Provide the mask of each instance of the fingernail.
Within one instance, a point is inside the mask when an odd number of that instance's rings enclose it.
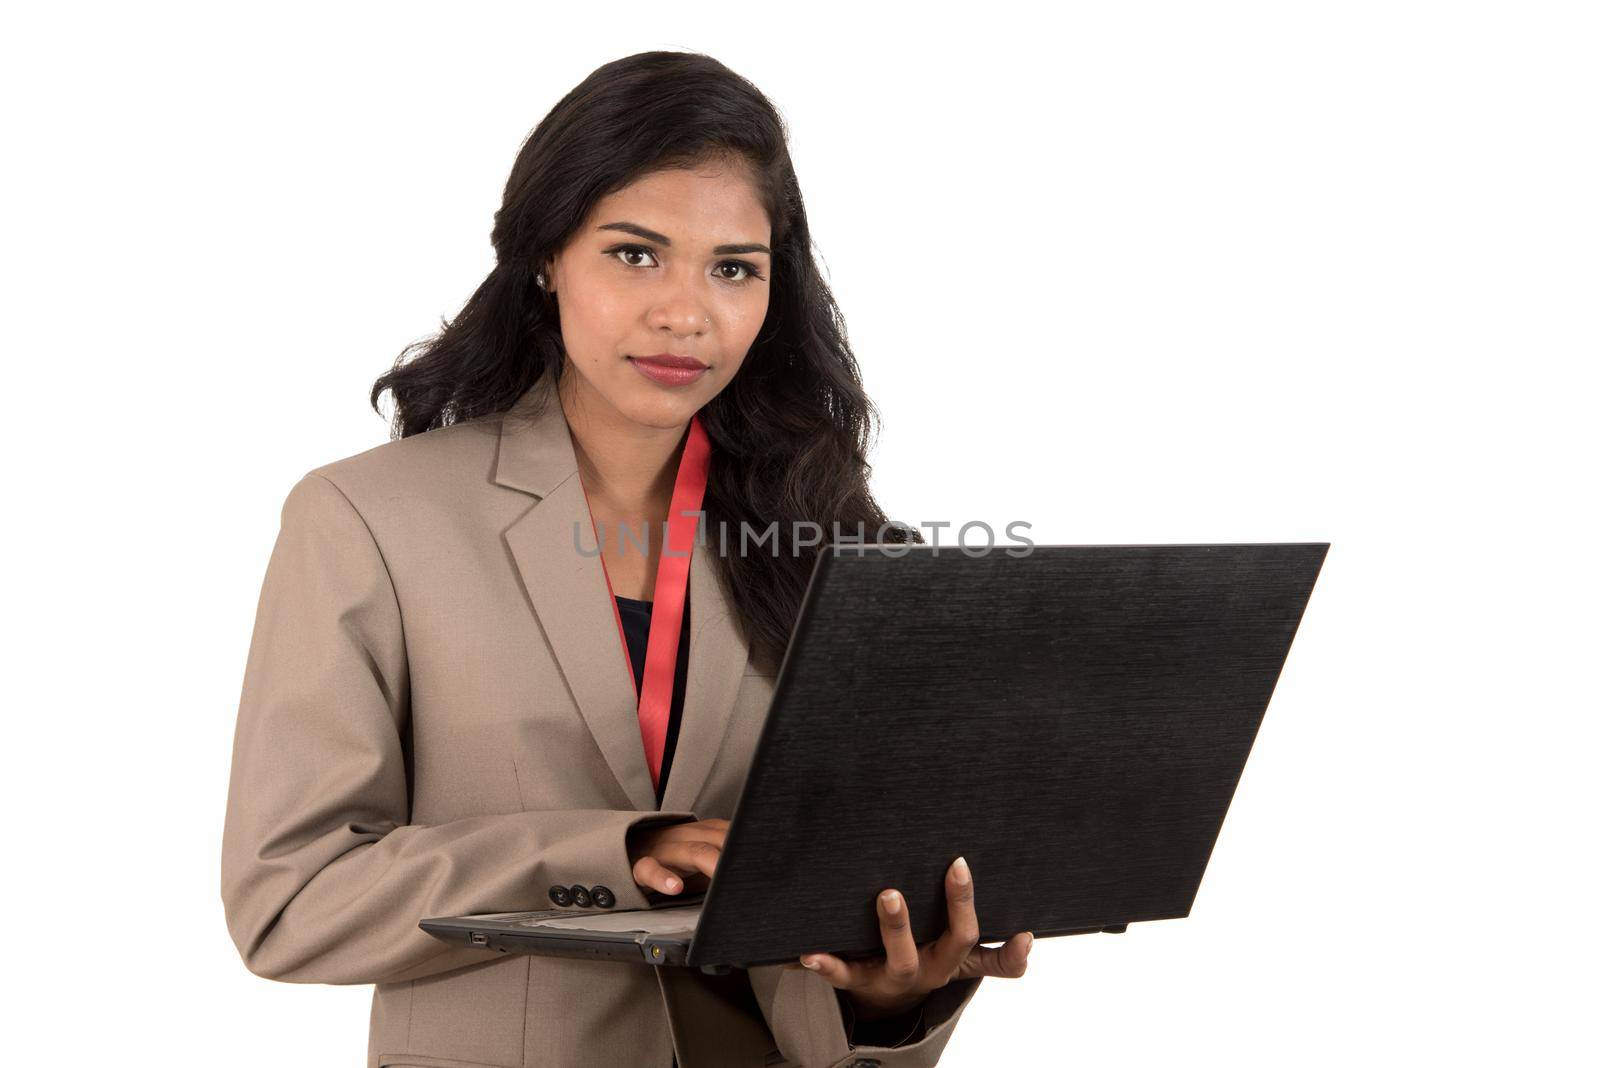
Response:
[[[676,892],[680,889],[681,885],[680,881],[675,878],[668,878],[665,883],[666,887],[669,892]]]
[[[901,909],[901,904],[900,897],[897,892],[891,890],[885,892],[882,896],[886,911],[893,915],[899,913]]]
[[[1024,946],[1025,957],[1030,952],[1033,945],[1034,937],[1032,933],[1028,932],[1025,937]]]
[[[804,957],[801,962],[806,968],[814,970],[821,964],[819,958],[813,957]]]
[[[963,885],[969,883],[971,878],[970,874],[970,870],[963,856],[957,858],[952,865],[953,874],[956,882]]]

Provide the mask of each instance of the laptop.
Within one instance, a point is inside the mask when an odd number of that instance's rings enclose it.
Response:
[[[947,924],[943,874],[956,856],[966,856],[976,883],[981,942],[998,942],[1027,929],[1039,937],[1124,931],[1130,923],[1187,917],[1328,547],[1321,543],[1034,546],[975,550],[921,544],[833,545],[820,550],[714,876],[702,897],[639,910],[576,912],[560,909],[424,919],[419,926],[441,940],[490,950],[697,967],[711,973],[793,960],[820,950],[849,959],[883,952],[874,901],[885,886],[903,891],[918,944],[940,937]]]

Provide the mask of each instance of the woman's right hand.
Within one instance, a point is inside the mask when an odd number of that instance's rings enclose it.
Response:
[[[634,881],[643,888],[673,895],[681,894],[687,886],[696,892],[705,890],[717,865],[729,824],[728,819],[708,819],[647,828],[629,833],[627,845]]]

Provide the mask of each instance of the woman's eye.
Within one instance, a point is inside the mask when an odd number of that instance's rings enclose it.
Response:
[[[625,258],[631,255],[647,256],[653,258],[653,252],[641,246],[624,246],[612,250],[612,254],[622,257],[621,261],[629,266],[639,266],[641,265]]]
[[[631,268],[640,268],[650,266],[658,266],[653,250],[643,246],[628,245],[619,246],[606,250],[607,255],[618,257],[620,262]],[[741,285],[763,277],[755,265],[746,261],[724,261],[716,266],[715,270],[724,281]],[[642,262],[629,257],[647,257],[650,262]],[[731,271],[735,274],[724,273]]]

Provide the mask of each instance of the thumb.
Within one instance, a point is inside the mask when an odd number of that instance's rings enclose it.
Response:
[[[1032,948],[1033,936],[1030,931],[1015,935],[998,948],[976,946],[969,953],[960,970],[961,978],[984,976],[1008,978],[1019,978],[1025,973],[1029,954]]]
[[[837,957],[827,953],[807,953],[801,959],[802,970],[809,970],[820,976],[837,988],[845,988],[851,985],[851,967]]]

